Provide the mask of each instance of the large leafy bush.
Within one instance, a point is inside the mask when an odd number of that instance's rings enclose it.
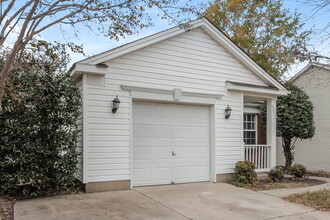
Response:
[[[257,175],[255,169],[255,165],[253,162],[247,161],[240,161],[235,164],[234,177],[234,184],[238,186],[243,186],[247,184],[252,184],[256,181],[257,177]]]
[[[77,120],[81,103],[81,97],[78,89],[71,80],[68,74],[50,74],[43,71],[36,71],[33,68],[25,70],[21,68],[16,74],[12,74],[7,82],[7,92],[5,95],[3,105],[5,112],[0,115],[0,190],[2,194],[14,196],[23,196],[34,197],[73,182],[77,159],[77,154],[75,149],[77,136]]]

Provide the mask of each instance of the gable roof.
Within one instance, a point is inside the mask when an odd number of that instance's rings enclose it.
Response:
[[[325,69],[330,71],[330,65],[326,64],[312,62],[307,65],[295,75],[289,80],[292,82],[293,82],[298,79],[298,78],[304,74],[309,70],[314,67],[319,67],[317,68]]]
[[[173,37],[199,27],[203,29],[207,33],[216,41],[226,49],[262,80],[266,82],[271,88],[275,88],[280,91],[286,93],[287,89],[276,79],[259,66],[254,60],[250,57],[230,39],[222,32],[208,20],[206,18],[202,18],[190,22],[184,25],[171,28],[161,32],[143,38],[113,49],[80,61],[74,64],[70,70],[72,76],[83,73],[84,69],[88,69],[90,73],[100,74],[104,74],[105,70],[101,65],[105,62],[127,54],[129,53],[146,47],[159,42]]]

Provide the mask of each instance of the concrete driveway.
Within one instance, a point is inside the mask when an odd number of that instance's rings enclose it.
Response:
[[[15,220],[39,220],[68,219],[72,220],[126,219],[180,219],[184,220],[189,219],[228,219],[232,220],[237,219],[279,219],[283,220],[306,219],[310,220],[317,219],[330,219],[330,213],[323,212],[299,205],[293,204],[285,201],[275,196],[249,190],[222,183],[197,183],[195,184],[189,184],[162,186],[146,187],[137,188],[133,190],[75,195],[59,196],[55,197],[22,201],[18,201],[15,206]]]

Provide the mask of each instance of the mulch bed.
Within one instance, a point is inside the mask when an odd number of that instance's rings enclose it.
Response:
[[[20,194],[16,195],[15,198],[17,200],[21,200],[37,198],[50,197],[60,195],[76,194],[80,194],[84,193],[84,189],[83,185],[80,181],[76,180],[72,185],[59,186],[52,188],[48,188],[47,191],[39,192],[36,196],[28,194],[23,194],[25,195]]]
[[[310,171],[306,173],[310,176],[322,177],[326,178],[330,178],[330,172],[322,171]]]
[[[304,187],[318,185],[328,183],[325,181],[308,178],[301,178],[285,177],[282,181],[278,182],[274,182],[269,179],[261,179],[257,181],[258,182],[253,185],[247,187],[251,189],[257,191],[262,190],[267,190],[283,188],[291,188]]]
[[[11,198],[0,198],[0,220],[14,220],[14,208],[15,200]]]

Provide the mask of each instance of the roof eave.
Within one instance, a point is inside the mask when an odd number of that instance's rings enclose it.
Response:
[[[71,78],[75,80],[75,79],[79,78],[82,74],[86,73],[87,74],[91,74],[95,75],[102,76],[106,75],[107,71],[107,66],[103,65],[92,65],[78,62],[78,63],[73,64],[73,65],[70,69],[70,74]]]

